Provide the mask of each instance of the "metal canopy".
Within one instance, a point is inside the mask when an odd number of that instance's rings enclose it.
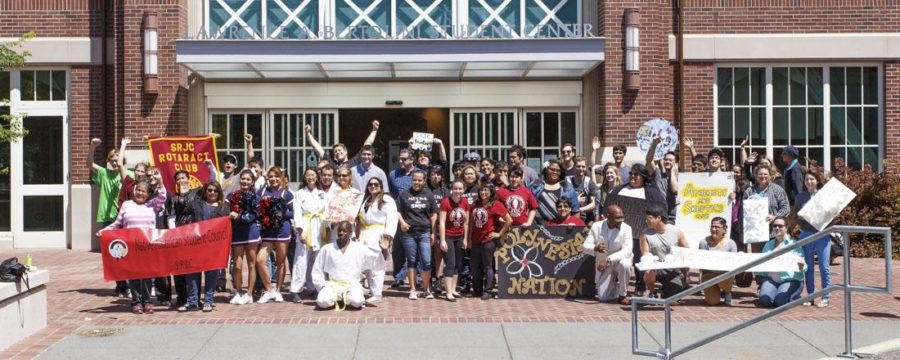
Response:
[[[580,78],[604,61],[604,38],[566,38],[562,39],[505,39],[379,40],[177,40],[177,61],[205,79],[251,80],[270,79],[322,80],[333,79],[466,79],[498,78],[511,79],[556,78]]]

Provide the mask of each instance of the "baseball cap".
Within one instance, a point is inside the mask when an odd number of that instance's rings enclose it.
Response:
[[[475,152],[470,152],[464,155],[464,159],[467,161],[480,161],[481,158],[479,154]]]
[[[226,154],[224,157],[224,162],[230,162],[236,164],[237,164],[237,159],[235,155],[231,154]]]

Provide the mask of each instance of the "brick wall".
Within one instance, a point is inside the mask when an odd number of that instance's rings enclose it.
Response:
[[[883,114],[885,120],[883,137],[885,144],[885,159],[900,159],[900,61],[884,62],[884,102],[885,106]]]
[[[900,1],[892,0],[683,0],[685,9],[685,33],[824,33],[847,32],[897,32],[900,28]]]
[[[102,36],[103,19],[102,9],[103,0],[79,0],[75,1],[53,0],[0,0],[0,37],[17,37],[29,31],[35,31],[38,37]]]
[[[661,0],[643,1],[603,1],[600,5],[600,10],[605,21],[601,26],[602,32],[606,38],[604,71],[602,72],[601,105],[601,127],[607,146],[623,143],[632,146],[637,128],[651,118],[673,119],[673,72],[668,60],[668,37],[672,22],[669,1]],[[641,15],[641,30],[640,69],[641,85],[638,91],[623,91],[624,71],[624,51],[623,22],[625,8],[637,8]]]

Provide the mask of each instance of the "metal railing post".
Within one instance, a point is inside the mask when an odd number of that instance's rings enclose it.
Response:
[[[852,332],[851,289],[851,273],[849,247],[850,241],[848,231],[843,231],[841,234],[844,240],[843,245],[844,257],[843,261],[844,275],[845,276],[843,289],[844,297],[844,317],[845,345],[845,349],[844,353],[840,354],[840,357],[856,358],[852,351]]]
[[[670,359],[672,352],[671,329],[671,304],[665,304],[665,322],[664,326],[665,348],[665,358]],[[653,284],[649,284],[650,286],[654,286]]]

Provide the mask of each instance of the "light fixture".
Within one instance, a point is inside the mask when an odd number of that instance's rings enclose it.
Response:
[[[624,21],[625,33],[625,75],[624,88],[630,90],[637,90],[640,88],[639,43],[640,12],[636,9],[625,9]]]
[[[143,79],[143,92],[147,94],[158,94],[158,17],[156,13],[149,12],[144,14],[143,21],[143,60],[144,64]]]

